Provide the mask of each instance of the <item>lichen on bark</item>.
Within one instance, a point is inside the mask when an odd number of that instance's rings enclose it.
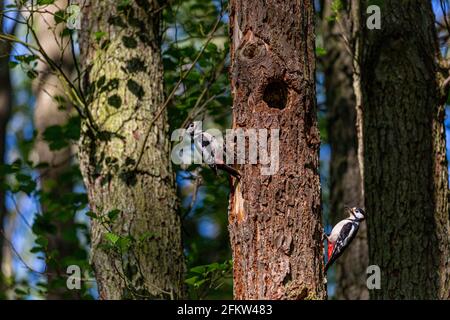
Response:
[[[182,250],[180,218],[177,213],[177,199],[173,172],[171,168],[167,117],[164,112],[156,121],[152,121],[163,100],[163,73],[160,49],[160,33],[159,29],[160,9],[157,1],[133,1],[126,5],[119,5],[115,0],[102,1],[91,1],[90,6],[83,8],[81,47],[82,64],[87,70],[84,79],[84,88],[89,109],[95,122],[96,133],[84,126],[79,146],[80,164],[88,193],[91,209],[97,217],[92,220],[92,261],[102,299],[182,298],[184,294],[183,276],[185,263]],[[111,239],[119,241],[126,248],[111,248]],[[105,225],[111,211],[119,212],[117,217]],[[98,40],[94,38],[95,33],[104,35]],[[144,141],[148,131],[148,139],[143,149]],[[120,236],[119,240],[110,234]]]

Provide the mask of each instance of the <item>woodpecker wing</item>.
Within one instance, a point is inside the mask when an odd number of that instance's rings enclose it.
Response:
[[[325,273],[331,265],[339,258],[352,241],[356,235],[359,228],[359,224],[354,221],[350,221],[344,224],[340,232],[337,240],[334,244],[332,252],[327,263],[325,267]]]
[[[214,136],[206,132],[202,132],[202,133],[194,137],[194,143],[196,148],[200,154],[202,154],[203,159],[207,164],[211,165],[219,163],[223,163],[222,155],[223,157],[222,145]]]

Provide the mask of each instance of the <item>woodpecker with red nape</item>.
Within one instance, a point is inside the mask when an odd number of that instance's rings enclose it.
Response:
[[[240,179],[240,174],[237,170],[230,166],[224,163],[223,158],[224,153],[225,155],[225,148],[223,144],[218,141],[213,135],[207,132],[202,131],[199,125],[201,122],[192,122],[188,127],[186,131],[194,140],[194,145],[198,152],[202,155],[203,159],[214,172],[217,175],[217,169],[223,170],[238,179]]]
[[[328,260],[325,267],[325,272],[327,272],[328,268],[339,258],[355,237],[358,231],[360,223],[365,219],[365,213],[363,209],[356,207],[350,208],[346,206],[346,210],[349,211],[349,217],[341,221],[334,226],[329,236],[327,236],[324,232],[324,236],[327,240],[328,244]]]

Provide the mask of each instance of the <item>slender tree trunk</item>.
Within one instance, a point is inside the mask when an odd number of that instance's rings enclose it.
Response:
[[[81,32],[81,50],[83,66],[87,69],[84,84],[90,111],[98,129],[95,136],[84,126],[79,147],[80,163],[88,193],[91,209],[98,217],[92,220],[92,261],[102,299],[145,298],[180,298],[184,296],[183,276],[184,270],[184,259],[182,250],[180,218],[177,213],[177,201],[174,178],[169,155],[170,149],[167,118],[165,112],[156,117],[163,101],[163,74],[159,36],[160,10],[157,0],[145,1],[133,1],[128,5],[120,6],[116,0],[91,1],[90,6],[84,8]],[[97,43],[92,35],[97,32],[104,32],[105,36]],[[106,217],[111,211],[119,213],[115,219]]]
[[[261,165],[241,165],[242,178],[232,192],[230,202],[229,226],[234,265],[234,296],[238,299],[322,299],[326,297],[323,268],[323,256],[319,174],[318,169],[318,155],[320,140],[317,124],[315,94],[314,11],[312,1],[297,1],[275,0],[271,1],[233,0],[231,4],[230,18],[231,34],[231,75],[233,98],[233,116],[234,128],[253,129],[280,129],[279,171],[272,175],[261,175]]]
[[[0,163],[4,163],[5,159],[6,141],[6,129],[11,114],[12,104],[12,92],[10,74],[10,70],[8,65],[11,49],[11,43],[6,41],[0,41]],[[0,298],[3,298],[5,286],[4,285],[4,280],[2,271],[3,261],[4,236],[5,232],[4,228],[7,211],[5,204],[5,192],[0,188],[0,229],[2,233],[0,236]],[[4,25],[3,24],[4,19],[0,15],[0,32],[3,32]],[[4,7],[4,2],[0,0],[0,11],[2,11]]]
[[[62,126],[67,122],[69,115],[69,106],[64,104],[62,109],[56,97],[60,96],[64,97],[65,93],[57,76],[51,72],[48,66],[40,63],[38,67],[39,77],[33,84],[36,100],[34,116],[34,123],[38,134],[34,149],[35,163],[46,163],[50,166],[40,171],[40,181],[42,190],[49,195],[51,201],[58,201],[66,194],[72,192],[73,185],[71,180],[66,181],[62,176],[70,170],[71,156],[70,146],[57,151],[50,150],[48,143],[44,140],[42,135],[48,127],[56,125]],[[58,299],[79,298],[79,290],[69,290],[64,287],[68,259],[78,250],[78,244],[74,222],[74,217],[66,219],[62,216],[67,213],[60,212],[61,206],[56,209],[41,202],[43,214],[55,227],[56,232],[48,234],[48,253],[55,253],[57,256],[47,256],[48,286],[47,298],[53,300]],[[53,13],[59,10],[56,5],[63,9],[67,1],[56,1],[55,6],[47,6],[48,13],[36,14],[34,18],[36,22],[37,35],[47,55],[60,66],[66,75],[70,76],[73,69],[72,53],[69,38],[59,36],[63,29],[63,23],[56,26],[52,24],[54,20]]]
[[[330,223],[334,225],[339,221],[347,217],[343,206],[364,206],[361,186],[362,182],[358,161],[358,148],[356,126],[356,101],[353,89],[353,67],[350,43],[346,43],[344,39],[352,39],[350,12],[350,2],[339,12],[338,21],[329,19],[333,14],[330,1],[326,1],[323,13],[323,34],[326,53],[324,60],[324,65],[326,97],[328,112],[328,134],[331,150],[330,173]],[[336,261],[336,291],[335,295],[337,299],[368,299],[369,295],[366,284],[366,269],[368,265],[368,253],[366,223],[362,223],[357,236],[342,257]]]
[[[443,76],[440,72],[440,56],[434,24],[435,19],[430,1],[384,1],[381,7],[381,30],[369,30],[364,27],[361,61],[361,77],[363,97],[363,109],[365,181],[365,200],[368,217],[368,234],[370,263],[381,267],[381,289],[371,291],[371,299],[450,299],[449,250],[449,226],[447,164],[445,149],[445,134],[443,125],[445,96],[440,91]],[[360,10],[365,13],[365,5]]]

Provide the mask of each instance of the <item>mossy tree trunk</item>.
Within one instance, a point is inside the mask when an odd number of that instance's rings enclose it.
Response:
[[[82,10],[81,45],[82,64],[88,70],[83,81],[91,114],[97,128],[95,134],[84,126],[79,146],[80,163],[88,193],[91,209],[96,216],[92,221],[92,259],[101,299],[183,298],[184,294],[183,276],[185,265],[182,251],[180,218],[177,213],[177,200],[174,177],[171,167],[167,117],[164,112],[155,122],[155,116],[163,101],[163,73],[160,49],[160,8],[156,0],[131,1],[128,5],[121,6],[118,1],[93,1]],[[95,33],[104,35],[99,42],[95,40]]]
[[[330,209],[329,222],[333,225],[348,216],[343,206],[352,206],[364,207],[362,191],[362,181],[358,161],[358,148],[356,124],[356,100],[353,88],[353,64],[350,44],[346,43],[344,39],[352,39],[351,2],[347,1],[344,8],[339,11],[338,21],[329,18],[334,15],[331,1],[325,1],[322,18],[323,40],[326,53],[323,62],[325,78],[326,100],[328,115],[328,136],[331,149],[330,172]],[[360,225],[357,237],[353,240],[352,244],[336,263],[336,289],[335,298],[340,299],[368,299],[369,295],[366,284],[366,269],[368,265],[368,252],[366,223]]]
[[[362,29],[361,77],[363,98],[365,201],[368,217],[368,235],[370,263],[381,267],[381,290],[371,290],[371,299],[450,299],[448,181],[444,125],[443,127],[445,95],[440,90],[444,77],[435,29],[435,19],[430,1],[383,1],[381,8],[381,30]],[[362,13],[368,4],[361,6]]]
[[[231,77],[233,97],[233,127],[247,129],[280,129],[279,158],[279,170],[273,175],[261,175],[261,165],[240,165],[242,178],[231,193],[229,219],[229,226],[234,265],[234,295],[236,299],[322,299],[326,297],[323,268],[323,256],[319,174],[318,167],[318,156],[320,140],[317,124],[315,94],[314,10],[312,1],[296,1],[276,0],[272,1],[234,0],[230,2],[231,52]]]

